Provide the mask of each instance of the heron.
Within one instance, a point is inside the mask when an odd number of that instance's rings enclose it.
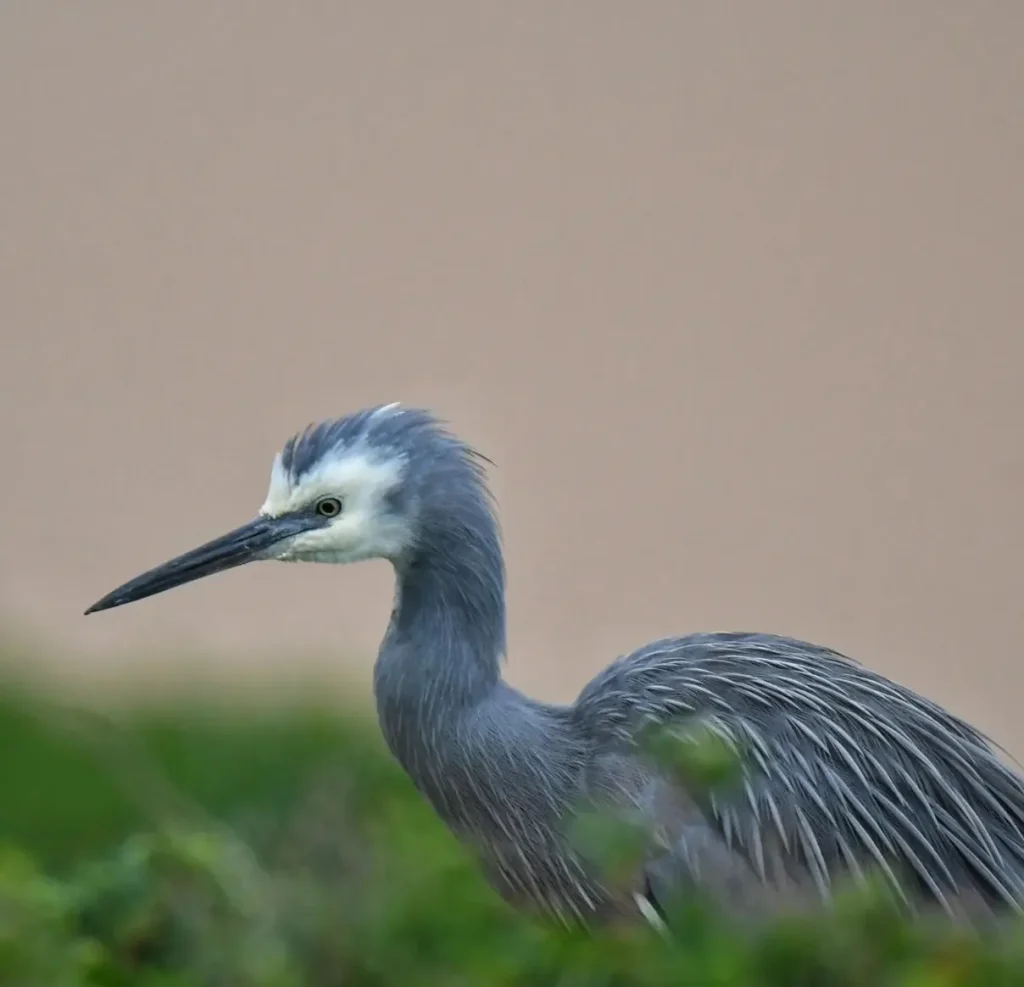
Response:
[[[663,928],[667,905],[675,896],[704,895],[734,916],[771,915],[793,903],[827,907],[844,881],[880,873],[909,910],[965,918],[1012,915],[1024,902],[1024,783],[983,733],[930,700],[835,650],[785,636],[751,632],[696,633],[651,642],[610,662],[567,704],[542,703],[514,688],[502,675],[506,646],[505,568],[496,506],[486,480],[489,461],[429,410],[388,403],[312,424],[291,436],[273,459],[266,500],[248,523],[122,584],[90,607],[86,614],[118,607],[255,560],[344,564],[371,559],[387,559],[395,570],[395,602],[374,664],[373,691],[380,727],[389,750],[442,821],[474,853],[494,890],[515,906],[588,928],[615,921],[645,921]],[[698,724],[744,755],[734,784],[700,793],[651,755],[643,740],[653,726]],[[624,814],[650,836],[631,865],[613,878],[575,839],[570,821],[582,804]]]

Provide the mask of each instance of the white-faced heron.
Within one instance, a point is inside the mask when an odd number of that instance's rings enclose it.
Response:
[[[381,557],[392,562],[398,580],[394,609],[375,664],[374,689],[380,724],[391,751],[448,826],[478,852],[494,886],[508,899],[567,920],[591,923],[638,914],[656,923],[674,893],[704,892],[738,914],[770,914],[790,901],[829,902],[840,879],[879,871],[911,907],[966,916],[1010,914],[1024,903],[1024,785],[976,729],[920,696],[834,651],[790,638],[754,633],[696,634],[654,642],[611,663],[567,707],[540,703],[509,687],[499,672],[505,649],[505,578],[497,522],[485,482],[483,459],[426,411],[389,404],[311,426],[289,440],[274,461],[267,498],[254,521],[121,585],[86,612],[121,606],[210,574],[260,559],[341,563]],[[639,739],[653,724],[694,721],[745,754],[736,786],[701,796],[648,754]],[[638,864],[614,882],[569,835],[569,819],[577,806],[615,806],[642,820],[652,840]]]

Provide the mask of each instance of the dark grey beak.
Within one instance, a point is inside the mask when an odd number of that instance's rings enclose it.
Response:
[[[276,518],[260,517],[222,536],[138,576],[109,593],[86,610],[86,614],[109,609],[140,600],[203,577],[267,557],[268,550],[282,540],[326,524],[326,520],[316,515],[296,514]]]

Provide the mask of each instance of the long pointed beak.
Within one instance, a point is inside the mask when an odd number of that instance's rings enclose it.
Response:
[[[315,515],[302,514],[277,517],[259,517],[232,531],[138,576],[109,593],[86,610],[86,615],[137,601],[209,575],[239,566],[252,561],[269,557],[268,550],[281,541],[301,533],[325,525],[325,520]]]

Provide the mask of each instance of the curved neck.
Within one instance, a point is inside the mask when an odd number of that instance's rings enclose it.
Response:
[[[501,686],[500,664],[505,652],[505,591],[504,568],[496,525],[485,501],[476,498],[425,523],[415,551],[395,564],[397,582],[395,606],[374,670],[374,689],[383,732],[401,760],[405,745],[422,743],[424,734],[436,738],[441,729],[492,695]]]

